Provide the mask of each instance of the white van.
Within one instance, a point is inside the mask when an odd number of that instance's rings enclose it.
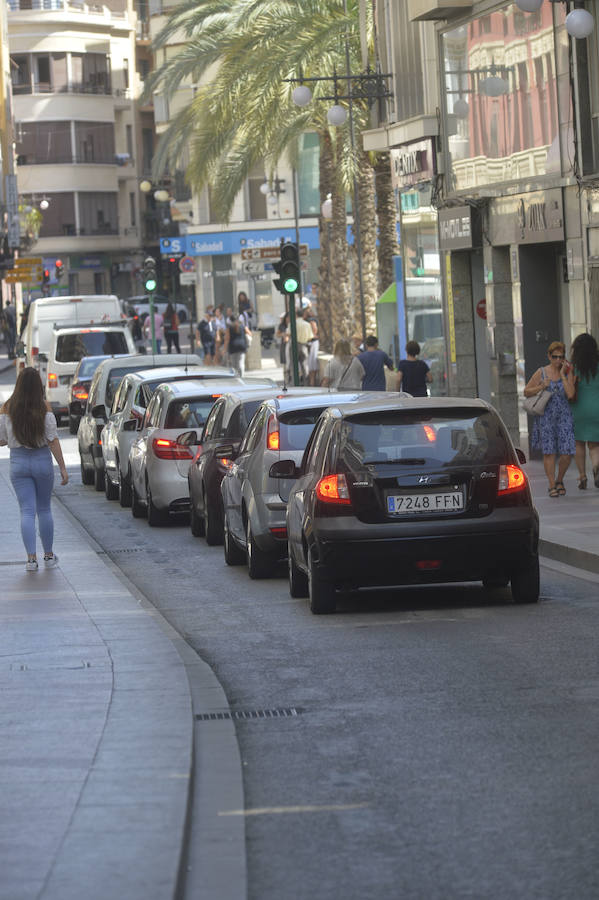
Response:
[[[135,354],[136,348],[128,326],[122,319],[104,324],[53,328],[47,363],[40,365],[40,374],[45,383],[46,395],[59,425],[61,417],[68,416],[69,387],[77,366],[82,358],[88,356],[118,356]]]
[[[77,325],[101,324],[105,322],[124,319],[119,299],[114,295],[80,295],[38,298],[30,303],[27,324],[23,337],[26,356],[26,365],[40,369],[40,355],[47,357],[51,347],[54,326],[65,327]],[[45,375],[45,371],[39,374]]]

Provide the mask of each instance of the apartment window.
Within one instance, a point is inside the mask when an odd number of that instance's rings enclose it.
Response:
[[[86,122],[75,122],[76,162],[81,163],[114,163],[115,157],[114,127],[112,123]]]
[[[266,196],[260,192],[260,186],[264,183],[265,179],[264,165],[261,163],[253,167],[247,180],[248,190],[248,205],[249,219],[267,219]]]
[[[50,57],[39,55],[34,58],[35,83],[34,88],[36,92],[45,93],[51,91],[50,62]]]
[[[48,208],[42,212],[42,221],[39,234],[40,238],[68,235],[75,235],[75,198],[72,192],[64,193],[45,193],[44,197],[48,202]],[[23,205],[39,206],[39,197],[34,198],[30,195],[23,195]]]
[[[24,55],[16,55],[10,57],[10,64],[12,88],[13,94],[31,93],[31,81],[30,58]]]
[[[70,122],[66,121],[58,122],[23,122],[20,127],[16,147],[18,165],[23,165],[72,163]]]
[[[152,168],[153,148],[153,143],[154,139],[153,134],[153,129],[149,128],[142,128],[142,170],[144,174],[150,173]]]
[[[129,60],[124,58],[123,63],[123,81],[125,90],[129,90]]]
[[[117,198],[117,194],[109,192],[80,192],[79,197],[80,235],[118,234]]]
[[[134,192],[129,192],[129,204],[130,220],[130,224],[132,227],[136,226],[136,196]]]
[[[111,94],[111,86],[109,58],[103,54],[88,53],[84,54],[73,53],[71,57],[72,79],[72,91],[79,93]]]
[[[127,152],[129,156],[129,161],[132,162],[134,157],[133,148],[133,130],[132,125],[128,124],[126,126],[126,144]]]

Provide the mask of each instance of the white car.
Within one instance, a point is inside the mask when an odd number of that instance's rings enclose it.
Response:
[[[194,380],[203,381],[226,380],[231,387],[244,384],[234,371],[223,367],[189,366],[171,366],[128,373],[123,377],[114,399],[107,423],[101,433],[105,476],[104,486],[107,499],[114,500],[118,498],[122,507],[131,506],[131,475],[129,469],[129,453],[142,425],[146,411],[155,390],[160,384]]]
[[[133,443],[129,456],[132,496],[132,515],[137,518],[147,515],[148,523],[153,526],[164,523],[170,513],[189,512],[188,468],[193,458],[205,421],[215,400],[231,388],[231,379],[223,381],[202,382],[193,380],[158,385],[148,406],[141,432]]]

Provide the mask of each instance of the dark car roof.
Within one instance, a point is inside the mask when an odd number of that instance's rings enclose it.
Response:
[[[332,402],[330,406],[338,409],[342,416],[346,416],[354,414],[389,410],[389,408],[411,410],[426,410],[432,412],[436,410],[467,409],[492,410],[491,406],[481,399],[475,398],[445,397],[436,397],[416,398],[407,396],[386,398],[381,396],[369,398],[362,394],[358,400],[350,403],[342,401],[338,403]]]

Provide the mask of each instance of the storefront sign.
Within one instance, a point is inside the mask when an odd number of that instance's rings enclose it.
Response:
[[[469,249],[473,247],[472,209],[468,205],[463,207],[443,208],[438,210],[439,232],[439,245],[441,250]]]
[[[497,198],[491,202],[489,210],[489,228],[491,243],[496,246],[511,244],[525,244],[551,242],[558,242],[564,240],[564,221],[562,191],[558,188],[510,197]]]
[[[258,250],[264,248],[279,248],[281,240],[296,241],[295,229],[279,225],[272,229],[202,233],[190,233],[174,238],[160,238],[160,252],[164,255],[179,253],[192,257],[218,255],[236,254],[249,250]],[[300,242],[311,249],[317,249],[319,245],[319,232],[316,226],[300,227]]]
[[[435,172],[435,160],[433,143],[430,138],[391,149],[392,180],[393,186],[400,189],[431,180]]]

